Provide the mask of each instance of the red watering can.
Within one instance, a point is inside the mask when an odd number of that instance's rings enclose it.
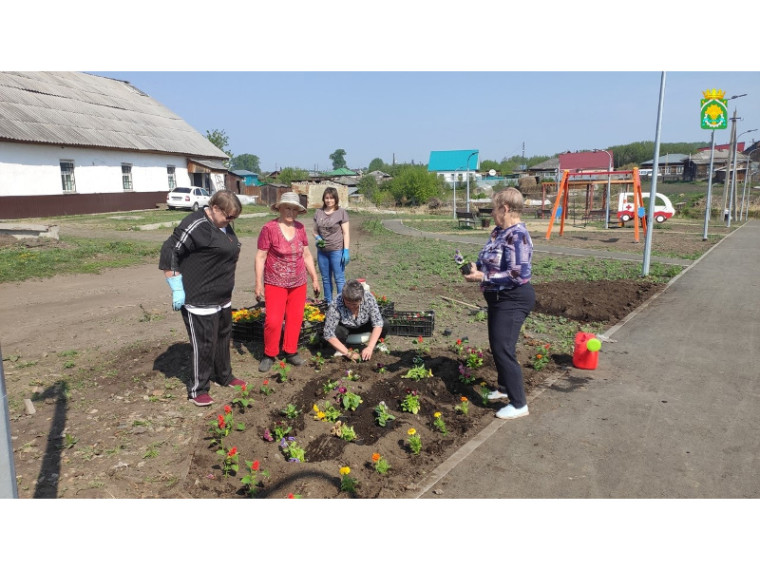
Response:
[[[573,364],[576,368],[593,370],[597,368],[599,351],[601,347],[601,342],[594,334],[590,333],[578,332],[575,337],[573,360]]]

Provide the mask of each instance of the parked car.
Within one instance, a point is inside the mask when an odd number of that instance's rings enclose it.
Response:
[[[208,190],[198,187],[190,186],[192,187],[179,187],[175,188],[167,194],[166,204],[169,210],[178,209],[188,209],[195,211],[205,206],[207,206],[211,196]]]

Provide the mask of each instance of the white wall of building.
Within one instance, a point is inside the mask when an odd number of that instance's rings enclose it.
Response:
[[[169,191],[167,166],[175,166],[176,186],[191,185],[185,157],[178,155],[165,155],[56,146],[0,142],[0,196],[38,196],[63,194],[60,164],[61,159],[74,161],[74,174],[77,194],[112,193],[124,192],[122,181],[122,163],[132,164],[132,184],[134,192]]]

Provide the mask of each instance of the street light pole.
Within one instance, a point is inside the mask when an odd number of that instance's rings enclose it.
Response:
[[[737,153],[738,139],[745,134],[756,131],[758,129],[751,129],[740,134],[734,139],[733,158],[733,164],[732,171],[733,171],[729,201],[727,228],[730,227],[734,208],[735,208],[734,199],[736,188],[736,173]]]
[[[706,206],[703,236],[703,241],[708,240],[708,227],[711,214],[711,202],[712,198],[711,196],[713,173],[714,154],[715,146],[715,132],[714,128],[711,132],[711,145],[710,160],[708,174],[708,185],[706,197]]]
[[[605,222],[605,229],[609,229],[610,198],[611,176],[611,172],[613,169],[613,164],[612,157],[610,152],[602,149],[595,149],[595,152],[599,151],[604,152],[608,154],[609,162],[608,177],[607,181],[606,194],[605,205],[606,203]]]
[[[456,212],[456,190],[457,178],[456,180],[457,175],[456,173],[464,167],[457,167],[454,171],[452,175],[453,183],[453,218],[456,222],[457,217]]]
[[[751,181],[750,184],[750,190],[747,195],[747,199],[746,201],[747,205],[746,214],[744,213],[745,197],[745,192],[747,191],[748,179],[751,178],[751,162],[750,158],[753,153],[760,149],[756,148],[748,153],[747,158],[747,162],[745,170],[745,174],[744,187],[742,198],[742,206],[740,212],[740,221],[742,218],[746,221],[748,218],[749,203],[751,194]]]
[[[470,213],[470,194],[469,190],[470,188],[469,184],[470,182],[469,173],[470,169],[469,166],[469,162],[471,157],[478,154],[478,151],[476,151],[471,153],[468,157],[466,166],[467,170],[466,191],[467,192],[466,197],[466,211]]]

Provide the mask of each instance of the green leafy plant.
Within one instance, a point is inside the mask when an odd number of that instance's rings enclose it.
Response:
[[[274,390],[270,386],[270,381],[267,379],[265,379],[262,384],[260,388],[260,393],[261,393],[267,396],[271,394]]]
[[[340,468],[339,473],[341,477],[340,484],[340,491],[350,493],[348,494],[354,495],[356,494],[356,490],[359,484],[355,478],[350,477],[351,470],[349,466],[345,466]]]
[[[362,398],[358,395],[349,391],[347,391],[341,395],[341,402],[344,409],[351,411],[355,411],[358,407],[363,402]]]
[[[468,367],[461,363],[460,363],[458,368],[459,372],[459,381],[467,385],[471,384],[474,380],[473,374],[472,370]]]
[[[329,380],[324,383],[322,387],[323,393],[327,394],[328,393],[336,389],[337,389],[338,385],[339,385],[339,381],[333,381]]]
[[[387,460],[378,453],[374,453],[372,456],[372,460],[376,472],[382,475],[388,472],[391,467]]]
[[[454,410],[464,415],[468,415],[469,411],[469,399],[465,396],[460,396],[460,403],[455,406]]]
[[[242,422],[235,423],[233,419],[233,413],[232,409],[228,404],[224,408],[224,414],[219,414],[216,420],[209,421],[209,430],[213,439],[217,444],[221,445],[223,438],[229,435],[234,428],[241,432],[245,427]]]
[[[479,394],[481,398],[481,402],[484,406],[489,403],[488,396],[491,391],[487,384],[481,381],[479,389]]]
[[[382,401],[373,409],[377,416],[376,420],[378,424],[382,427],[386,426],[388,422],[396,419],[394,415],[390,414],[389,409],[385,403]]]
[[[345,376],[344,375],[344,380],[348,381],[352,381],[354,382],[359,380],[360,378],[359,374],[350,369],[348,371],[347,369]]]
[[[283,439],[289,433],[292,431],[292,427],[282,421],[278,421],[273,428],[274,434],[275,439]]]
[[[468,347],[465,352],[466,352],[465,361],[466,366],[472,370],[476,370],[483,366],[483,353],[480,349],[476,349]]]
[[[285,409],[281,410],[281,414],[290,419],[294,419],[299,416],[301,412],[293,403],[287,405]]]
[[[422,444],[421,439],[415,428],[410,428],[407,433],[409,437],[408,438],[408,443],[409,447],[413,454],[417,455],[421,452]]]
[[[276,367],[276,371],[278,375],[278,380],[280,383],[284,383],[288,381],[288,375],[292,367],[283,360],[279,360]]]
[[[217,454],[221,455],[223,456],[222,465],[222,470],[225,478],[231,474],[236,475],[239,468],[239,457],[237,447],[233,447],[228,450],[223,448],[217,450]]]
[[[321,352],[317,352],[315,356],[312,357],[312,361],[314,364],[316,370],[319,371],[324,367],[325,363],[325,359],[321,354]]]
[[[419,411],[421,406],[419,396],[416,390],[407,390],[408,393],[406,395],[403,399],[400,405],[402,410],[416,415]]]
[[[536,370],[541,370],[547,366],[549,362],[549,351],[551,347],[551,344],[547,343],[538,347],[535,354],[531,357],[530,361],[530,365]]]
[[[241,385],[233,386],[234,391],[236,392],[236,396],[232,399],[232,404],[238,406],[242,410],[249,407],[253,404],[254,400],[250,395],[250,390],[245,383]]]
[[[327,422],[334,423],[340,416],[340,410],[331,403],[327,401],[323,403],[323,410],[316,404],[314,404],[313,409],[315,413],[314,419]]]
[[[297,462],[301,463],[306,462],[305,455],[305,450],[298,445],[294,437],[290,436],[289,437],[280,439],[280,447],[283,453],[289,462]]]
[[[401,378],[406,378],[416,380],[414,381],[419,381],[425,378],[434,376],[432,370],[427,369],[424,364],[420,364],[413,367]]]
[[[457,338],[452,348],[457,355],[460,356],[463,354],[465,348],[465,344],[469,342],[467,338]]]
[[[436,411],[434,414],[434,419],[433,423],[434,427],[444,435],[448,434],[448,430],[444,420],[440,411]]]
[[[411,341],[414,346],[415,344],[415,349],[417,356],[421,357],[425,354],[429,353],[430,349],[425,343],[423,336],[419,336]]]
[[[257,459],[253,461],[245,461],[248,472],[241,480],[241,482],[244,486],[247,494],[252,497],[259,491],[260,484],[259,477],[265,478],[269,477],[269,472],[265,470],[260,470],[260,463]]]
[[[337,421],[331,430],[331,434],[332,433],[338,437],[346,441],[353,441],[357,438],[356,434],[355,429],[347,424],[343,424],[341,421]]]
[[[66,433],[65,435],[64,433],[64,440],[63,445],[66,449],[70,449],[71,448],[79,441],[77,437],[71,434]]]

